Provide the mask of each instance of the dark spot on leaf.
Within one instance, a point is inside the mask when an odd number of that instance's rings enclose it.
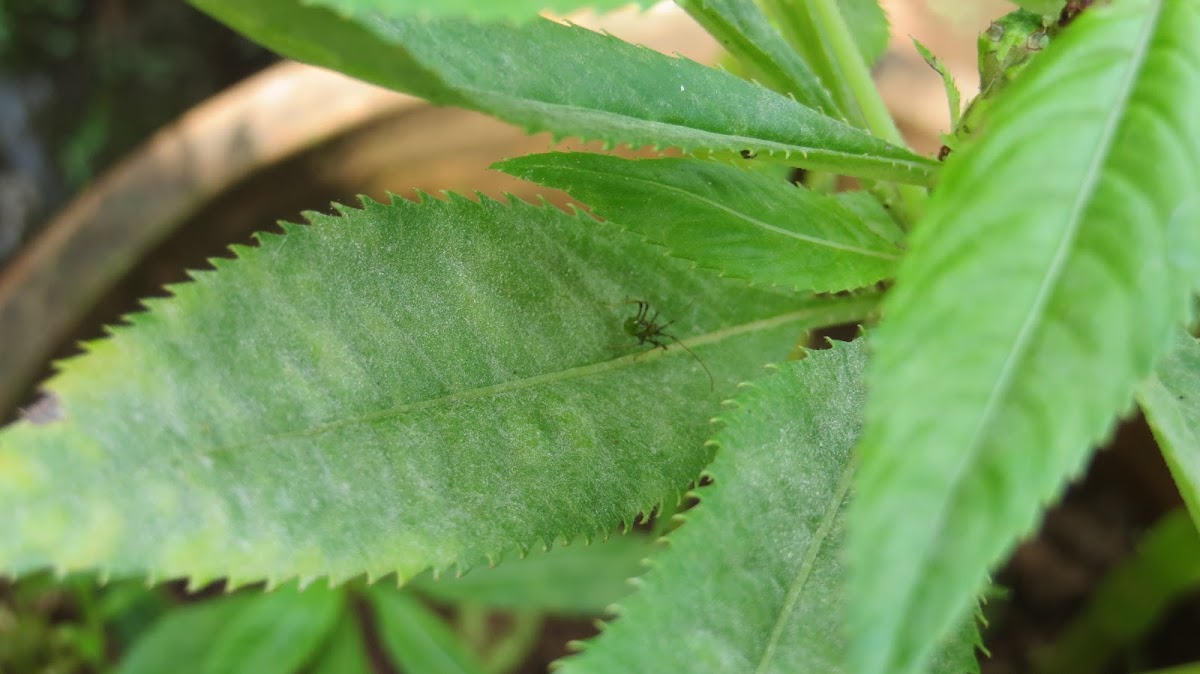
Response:
[[[35,425],[45,425],[65,419],[65,412],[62,408],[58,396],[52,392],[44,392],[37,400],[27,407],[20,410],[21,417]]]
[[[758,156],[756,152],[752,152],[747,149],[743,149],[740,153],[743,159],[753,159]]]

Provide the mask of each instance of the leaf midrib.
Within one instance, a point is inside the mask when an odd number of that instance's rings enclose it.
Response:
[[[899,176],[893,177],[895,181],[924,185],[931,185],[938,166],[920,161],[922,157],[914,154],[914,159],[851,152],[810,145],[802,145],[754,136],[747,136],[680,124],[647,119],[604,109],[544,101],[529,97],[523,97],[470,87],[456,85],[455,90],[463,92],[468,99],[476,103],[475,109],[494,114],[493,109],[485,105],[478,105],[480,98],[507,101],[550,109],[633,121],[644,128],[647,136],[657,136],[649,132],[655,128],[680,129],[728,140],[731,147],[763,148],[770,153],[777,151],[784,153],[783,159],[769,154],[765,157],[782,163],[797,154],[801,159],[820,157],[843,160],[861,165],[867,156],[876,164],[885,164],[904,172],[904,180]],[[718,145],[697,145],[691,146],[677,145],[688,152],[722,150]],[[555,133],[555,138],[578,137],[585,141],[596,139],[611,140],[598,134],[591,136]],[[545,131],[549,129],[530,127],[526,130]],[[846,169],[846,175],[858,175]],[[831,122],[844,123],[829,117]],[[889,146],[903,151],[899,146]],[[507,116],[502,118],[512,122]]]
[[[953,503],[965,486],[964,477],[969,467],[975,463],[983,445],[984,430],[991,425],[1002,394],[1010,390],[1019,361],[1023,361],[1035,328],[1035,318],[1041,318],[1054,288],[1053,282],[1059,279],[1081,224],[1083,212],[1091,201],[1095,187],[1107,162],[1116,132],[1127,111],[1153,37],[1157,32],[1162,1],[1154,3],[1155,14],[1147,18],[1145,35],[1131,59],[1129,74],[1122,88],[1122,95],[1116,98],[1124,104],[1110,106],[1111,114],[1098,143],[1081,189],[1072,207],[1068,224],[1042,283],[992,389],[963,455],[965,460],[959,462],[950,482],[949,498],[943,502]],[[940,538],[946,526],[950,508],[942,508],[937,516],[933,541]],[[932,545],[926,545],[919,559],[918,569],[926,567],[935,553]],[[905,591],[901,607],[909,606],[917,589],[917,584],[910,584]],[[887,644],[889,655],[896,649],[894,639]],[[890,656],[883,662],[892,662]]]
[[[763,674],[773,658],[785,627],[800,600],[803,590],[815,567],[817,557],[828,538],[839,513],[850,492],[857,465],[857,457],[853,456],[847,462],[830,503],[830,507],[826,510],[809,546],[801,565],[791,581],[770,636],[764,648],[758,665],[755,670],[755,674]]]
[[[659,181],[638,176],[620,175],[620,179],[629,182],[637,182],[658,187],[668,191],[678,193],[718,210],[725,212],[752,225],[786,237],[828,248],[889,261],[899,260],[900,256],[841,243],[788,230],[758,219],[713,200],[683,188]],[[593,170],[570,166],[553,166],[552,170],[610,176]],[[797,186],[790,189],[802,189]]]
[[[551,383],[590,376],[631,366],[635,363],[686,353],[684,349],[669,347],[663,350],[655,348],[612,359],[487,386],[455,391],[442,396],[403,404],[297,430],[265,434],[240,443],[215,447],[208,451],[214,454],[231,453],[277,441],[303,437],[312,437],[358,424],[364,424],[428,409],[539,386]],[[822,314],[831,316],[831,321],[842,321],[863,315],[876,305],[878,299],[874,294],[827,301],[821,305],[725,328],[691,338],[678,340],[679,344],[689,348],[695,348],[752,332],[770,329]]]

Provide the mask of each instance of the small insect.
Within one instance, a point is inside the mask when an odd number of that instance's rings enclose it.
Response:
[[[749,160],[756,158],[758,154],[757,152],[752,152],[748,149],[744,149],[740,151],[741,158]]]
[[[649,316],[651,309],[650,304],[643,300],[629,300],[623,304],[636,304],[638,308],[636,316],[624,320],[623,328],[627,335],[638,338],[638,345],[650,344],[655,348],[668,349],[666,340],[670,340],[683,349],[704,369],[710,381],[710,391],[715,388],[715,383],[711,373],[705,364],[684,344],[675,336],[665,331],[674,321],[658,324],[659,312],[654,310],[653,316]]]

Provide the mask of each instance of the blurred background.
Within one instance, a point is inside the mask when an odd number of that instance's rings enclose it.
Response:
[[[329,211],[329,202],[438,190],[534,196],[533,187],[485,170],[496,159],[563,146],[470,112],[431,109],[420,101],[279,59],[180,2],[157,0],[0,0],[0,421],[36,399],[36,384],[52,373],[52,361],[73,354],[81,340],[95,339],[147,297],[165,295],[164,285],[187,280],[186,270],[209,267],[206,261],[281,219],[297,221],[305,210]],[[1108,573],[1127,561],[1145,530],[1180,503],[1144,424],[1133,418],[1048,517],[1039,535],[1021,546],[996,578],[998,591],[989,604],[986,673],[1028,672],[1065,633]],[[150,591],[135,582],[99,588],[89,576],[57,581],[46,576],[0,585],[0,673],[105,671],[170,608],[221,594],[218,587],[192,593],[173,583]],[[879,85],[914,149],[934,155],[949,121],[941,81],[910,46],[915,36],[948,64],[967,99],[977,85],[974,37],[1011,6],[1000,0],[886,0],[893,27],[892,47],[876,69]],[[1117,652],[1103,671],[1124,672],[1200,659],[1200,603],[1193,599],[1162,606],[1144,632],[1113,643]],[[681,12],[667,3],[642,14],[572,15],[572,20],[666,52],[716,64],[722,57],[715,44]],[[542,622],[511,670],[535,672],[565,652],[565,641],[594,633],[589,619],[572,615]],[[528,618],[500,609],[467,614],[445,603],[435,613],[479,634],[529,625]],[[379,646],[371,664],[374,672],[400,671]]]

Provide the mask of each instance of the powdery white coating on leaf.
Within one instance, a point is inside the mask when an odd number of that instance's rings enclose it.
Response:
[[[997,100],[988,133],[963,151],[951,155],[923,220],[916,225],[884,310],[885,321],[872,336],[876,356],[869,376],[872,394],[861,449],[862,465],[851,510],[852,612],[853,653],[858,674],[906,674],[922,670],[934,640],[966,615],[991,566],[1035,523],[1041,507],[1077,472],[1120,414],[1129,410],[1135,388],[1168,349],[1171,334],[1188,314],[1194,272],[1171,262],[1172,216],[1200,185],[1200,126],[1194,122],[1200,99],[1200,3],[1129,0],[1085,11]]]
[[[66,419],[44,427],[21,422],[0,432],[0,511],[6,513],[5,535],[0,538],[0,570],[22,572],[49,565],[65,570],[98,568],[117,576],[188,577],[196,584],[227,575],[233,583],[327,576],[335,583],[362,573],[374,578],[396,570],[402,580],[428,567],[468,566],[506,549],[607,532],[679,493],[710,457],[702,439],[715,402],[767,360],[781,357],[809,324],[852,320],[871,305],[858,299],[819,302],[702,277],[632,238],[554,209],[450,196],[448,201],[372,203],[272,235],[184,285],[90,347],[46,387],[57,396]],[[714,375],[716,392],[700,364],[680,347],[646,353],[622,330],[630,297],[648,298]]]
[[[653,569],[639,579],[639,591],[622,604],[615,620],[577,656],[561,662],[564,674],[622,674],[626,672],[734,672],[785,674],[798,672],[849,673],[844,629],[845,601],[843,548],[845,512],[854,465],[850,454],[861,427],[860,416],[866,395],[863,380],[866,353],[861,340],[850,344],[835,342],[829,350],[810,352],[803,361],[779,365],[777,371],[744,387],[722,417],[725,427],[716,435],[717,453],[706,473],[714,482],[696,491],[701,503],[683,515],[683,526],[667,537],[668,549],[653,558]],[[956,674],[978,671],[973,654],[975,632],[968,620],[967,627],[949,643],[933,673]]]

